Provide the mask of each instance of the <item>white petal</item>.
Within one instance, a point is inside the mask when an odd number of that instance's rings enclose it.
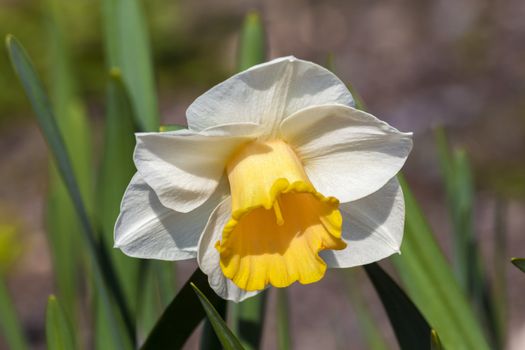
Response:
[[[397,179],[393,178],[380,190],[366,197],[356,201],[342,204],[340,208],[343,216],[343,240],[348,244],[346,249],[338,251],[322,251],[320,254],[329,267],[351,267],[374,262],[399,252],[403,236],[405,212],[404,199],[401,187]]]
[[[282,119],[305,107],[316,105],[340,103],[353,106],[353,100],[352,96],[344,84],[332,73],[326,69],[314,63],[297,59],[293,57],[284,57],[255,66],[232,77],[211,89],[196,99],[186,112],[189,128],[193,130],[201,130],[216,125],[232,122],[254,122],[265,126],[270,129],[277,127]]]
[[[158,199],[155,193],[144,181],[139,174],[135,174],[126,191],[121,204],[121,211],[115,226],[115,247],[119,248],[127,255],[140,258],[149,258],[165,260],[183,260],[197,257],[197,247],[200,236],[211,213],[227,190],[227,182],[224,180],[209,200],[201,206],[189,213],[179,213],[163,206]]]
[[[402,133],[371,115],[356,109],[341,105],[326,105],[308,108],[298,112],[282,122],[281,127],[282,137],[294,148],[304,165],[306,173],[318,191],[327,196],[333,196],[339,199],[342,203],[356,200],[364,197],[378,190],[399,171],[405,162],[412,147],[412,133]]]
[[[198,207],[208,199],[216,188],[224,172],[226,161],[236,149],[240,145],[254,138],[258,133],[258,125],[245,123],[224,125],[197,133],[187,130],[163,133],[140,133],[136,134],[137,142],[134,155],[134,160],[138,171],[146,182],[156,193],[161,203],[165,206],[179,212],[188,212]]]
[[[239,302],[243,300],[259,293],[259,291],[251,292],[245,291],[236,286],[231,280],[225,277],[219,264],[220,258],[219,253],[215,247],[216,242],[221,239],[223,227],[227,223],[231,216],[231,197],[228,197],[216,207],[212,214],[200,239],[198,250],[198,263],[201,270],[208,275],[208,280],[211,287],[216,293],[224,299],[231,300],[235,302]]]

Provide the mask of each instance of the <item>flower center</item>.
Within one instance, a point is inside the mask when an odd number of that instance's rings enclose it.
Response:
[[[251,142],[240,149],[227,164],[227,169],[232,198],[232,217],[223,229],[222,240],[216,243],[216,247],[220,254],[220,264],[224,275],[242,289],[249,291],[264,289],[268,284],[278,287],[285,287],[297,281],[303,284],[315,282],[322,278],[326,270],[326,264],[318,255],[319,251],[326,249],[343,249],[347,246],[341,239],[342,218],[338,209],[339,201],[332,197],[325,197],[316,190],[309,180],[298,157],[288,144],[280,140]]]

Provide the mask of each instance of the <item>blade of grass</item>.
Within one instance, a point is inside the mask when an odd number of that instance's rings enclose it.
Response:
[[[123,81],[130,94],[133,107],[136,112],[137,122],[141,131],[157,131],[159,124],[159,115],[154,81],[149,39],[147,31],[145,18],[142,9],[141,2],[137,0],[104,0],[102,4],[105,39],[108,69],[114,67],[119,67],[122,71]]]
[[[254,65],[264,62],[266,58],[266,41],[264,28],[260,16],[257,12],[253,11],[247,14],[244,21],[240,36],[238,51],[237,66],[239,71],[247,69]]]
[[[452,236],[453,248],[453,265],[456,276],[461,287],[467,292],[471,293],[469,285],[472,280],[472,267],[469,257],[473,257],[473,254],[469,254],[469,243],[473,236],[472,223],[472,194],[470,177],[466,167],[462,165],[461,174],[455,157],[449,149],[447,137],[443,128],[435,128],[435,137],[439,162],[443,178],[447,196],[447,205],[452,220],[453,232]]]
[[[461,286],[466,292],[480,317],[483,321],[493,347],[502,348],[503,337],[499,325],[497,305],[493,303],[494,299],[484,267],[474,228],[474,182],[466,152],[461,149],[450,150],[444,128],[437,128],[435,132],[437,147],[447,195],[448,206],[453,225],[453,233],[452,238],[454,249],[454,263],[456,276]]]
[[[166,349],[164,348],[177,349],[181,348],[188,338],[204,317],[205,313],[201,305],[199,300],[190,284],[191,282],[198,287],[207,297],[210,302],[214,305],[218,305],[222,299],[209,287],[207,276],[198,269],[197,269],[164,311],[162,315],[149,335],[141,349],[144,350]]]
[[[110,70],[107,94],[107,106],[103,153],[99,177],[97,185],[97,217],[100,222],[107,248],[111,253],[111,258],[115,265],[120,282],[123,287],[127,302],[135,314],[137,300],[139,265],[139,260],[131,258],[125,255],[118,249],[112,249],[114,225],[120,210],[120,203],[128,184],[136,170],[132,158],[135,145],[135,127],[132,107],[126,90],[123,84],[120,70],[116,68]]]
[[[288,294],[287,289],[282,288],[278,288],[277,292],[277,348],[280,350],[287,350],[292,349],[292,341],[290,325],[289,312]]]
[[[134,340],[134,323],[123,296],[122,289],[115,277],[114,269],[102,245],[99,245],[87,211],[82,199],[81,193],[62,137],[48,99],[26,52],[19,42],[9,34],[6,39],[6,44],[13,67],[20,80],[36,114],[37,120],[42,132],[55,159],[59,171],[71,197],[75,209],[83,228],[82,236],[87,247],[93,268],[93,272],[98,292],[101,293],[101,297],[109,302],[108,290],[112,295],[114,302],[118,305],[118,309],[126,323],[129,339]]]
[[[395,333],[401,349],[407,350],[412,349],[417,350],[430,349],[431,339],[431,329],[429,325],[418,309],[389,275],[376,263],[372,263],[364,266],[366,272],[381,299]]]
[[[113,234],[114,224],[119,213],[121,199],[129,182],[135,171],[132,159],[135,143],[134,133],[136,129],[132,108],[128,93],[123,85],[121,73],[117,67],[109,70],[106,97],[106,119],[104,133],[104,146],[102,150],[102,160],[97,183],[97,206],[96,214],[100,226],[103,240],[106,244],[105,250],[109,252],[110,258],[115,267],[118,280],[122,286],[124,295],[133,317],[137,318],[138,291],[139,287],[139,270],[140,260],[130,258],[117,249],[113,249]],[[95,324],[95,348],[100,349],[115,347],[118,341],[110,331],[109,321],[106,316],[107,310],[101,310],[104,306],[101,299],[97,297],[97,318]],[[121,329],[122,325],[120,321],[116,329]]]
[[[141,264],[140,280],[142,285],[147,287],[139,289],[139,298],[140,302],[138,312],[139,329],[141,332],[141,339],[144,339],[151,331],[161,315],[175,295],[175,275],[173,267],[169,262],[149,260]]]
[[[129,93],[131,108],[134,112],[138,131],[159,131],[159,115],[149,40],[145,18],[142,7],[142,3],[138,0],[108,0],[102,2],[102,7],[107,64],[108,68],[117,67],[121,70],[122,79],[125,90]],[[143,290],[145,297],[153,296],[153,299],[140,300],[144,303],[143,312],[147,315],[158,315],[158,300],[155,300],[158,291],[165,300],[167,295],[170,300],[174,291],[174,284],[166,283],[161,283],[155,286],[144,286],[143,281],[138,281],[141,287],[155,289],[150,291]],[[173,262],[159,262],[148,264],[148,269],[153,269],[149,273],[159,276],[173,275]],[[133,276],[137,275],[138,268],[129,267]],[[120,266],[124,268],[121,261],[126,258],[121,258]],[[135,278],[129,278],[131,284]],[[149,327],[147,321],[144,326]],[[161,302],[162,306],[167,302]],[[157,281],[162,282],[164,278]]]
[[[432,232],[405,180],[399,176],[405,196],[406,215],[405,234],[401,248],[402,254],[391,258],[408,294],[430,324],[438,333],[445,348],[490,349],[479,323],[464,295],[433,236]]]
[[[222,350],[222,344],[215,331],[212,323],[209,318],[204,319],[204,324],[201,337],[200,350]],[[214,306],[222,320],[226,318],[227,306],[227,302],[224,300],[222,300]]]
[[[263,331],[267,296],[268,291],[263,291],[257,295],[237,304],[232,304],[236,316],[234,321],[235,323],[233,327],[244,348],[249,349],[259,349]]]
[[[47,0],[45,8],[48,16],[47,25],[48,29],[50,61],[50,93],[52,102],[55,107],[57,125],[63,135],[68,154],[76,156],[71,159],[74,173],[79,185],[82,197],[89,210],[92,203],[92,176],[90,128],[83,107],[76,94],[76,88],[72,72],[70,52],[61,20],[64,16],[62,3],[56,0]],[[83,256],[75,249],[80,243],[78,235],[72,234],[82,229],[74,210],[72,201],[53,161],[51,160],[47,211],[46,216],[48,237],[52,255],[53,266],[59,295],[67,314],[76,319],[76,303],[75,298],[77,293],[78,273]]]
[[[214,307],[202,292],[198,288],[195,284],[190,282],[191,287],[193,288],[195,292],[198,297],[201,304],[222,346],[226,350],[242,350],[243,348],[239,340],[235,336],[231,330],[227,327],[226,322],[222,319],[220,315]]]
[[[7,287],[4,280],[4,276],[0,275],[0,331],[10,349],[15,350],[24,350],[29,349],[27,341],[23,331]]]
[[[66,315],[64,310],[54,295],[52,295],[48,298],[48,302],[46,312],[46,336],[47,348],[50,350],[63,350],[76,349],[77,347],[72,326]]]
[[[367,349],[376,350],[387,350],[388,348],[387,344],[378,325],[371,314],[360,288],[360,281],[357,277],[358,269],[346,269],[343,271],[347,287],[347,291],[358,322],[359,329],[365,340]]]

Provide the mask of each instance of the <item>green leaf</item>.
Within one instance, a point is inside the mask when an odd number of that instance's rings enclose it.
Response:
[[[133,313],[136,309],[138,286],[139,260],[131,258],[125,255],[118,249],[112,249],[114,226],[120,211],[120,204],[125,191],[136,170],[133,161],[133,153],[135,146],[135,133],[134,115],[128,94],[123,83],[120,71],[115,68],[110,71],[107,92],[107,105],[103,152],[97,191],[97,216],[100,222],[105,241],[107,245],[106,249],[111,252],[111,258],[115,265],[118,277],[123,287],[127,302]]]
[[[166,261],[147,260],[141,265],[140,284],[144,288],[140,288],[138,315],[139,329],[144,337],[151,332],[156,322],[175,295],[175,273],[172,262]]]
[[[388,274],[376,263],[372,263],[364,266],[366,272],[373,284],[381,300],[389,318],[399,343],[401,349],[407,350],[412,349],[416,350],[425,349],[430,349],[431,339],[430,340],[431,329],[427,322],[418,309]]]
[[[132,104],[136,112],[137,122],[141,131],[157,131],[159,126],[159,114],[158,110],[149,40],[146,24],[140,0],[105,0],[101,2],[103,7],[103,16],[107,61],[107,68],[119,67],[122,71],[123,82],[130,93]]]
[[[456,276],[459,282],[460,286],[470,293],[469,287],[469,283],[472,279],[473,267],[471,259],[475,254],[469,254],[470,250],[470,243],[473,239],[472,216],[472,183],[467,164],[461,164],[461,170],[458,163],[464,159],[456,159],[449,149],[447,138],[443,128],[435,128],[435,136],[439,162],[447,195],[447,201],[453,228],[452,243],[453,241],[453,264]]]
[[[407,184],[401,176],[399,176],[405,196],[406,218],[403,244],[401,248],[402,254],[391,258],[409,296],[428,321],[432,328],[437,331],[445,348],[452,349],[458,348],[467,349],[489,349],[487,342],[480,325],[443,255],[435,240],[431,230]]]
[[[92,205],[93,181],[93,175],[91,157],[91,135],[90,128],[84,107],[77,95],[76,86],[72,72],[70,51],[64,30],[64,25],[62,21],[64,13],[63,2],[56,0],[47,0],[45,8],[48,18],[47,24],[49,41],[48,51],[50,55],[49,82],[51,99],[55,109],[56,121],[64,140],[67,149],[67,153],[75,156],[71,159],[73,168],[83,200],[89,211]],[[76,318],[76,297],[80,265],[85,256],[74,249],[80,245],[80,237],[74,233],[82,229],[66,187],[62,180],[52,159],[50,165],[49,190],[46,216],[48,237],[58,291],[62,304],[68,315]]]
[[[120,202],[131,178],[136,171],[132,159],[135,143],[134,133],[136,129],[134,116],[128,93],[123,84],[120,69],[115,68],[109,71],[106,96],[106,118],[104,132],[104,146],[102,150],[102,159],[97,184],[97,199],[96,214],[101,230],[102,240],[105,244],[105,250],[110,253],[111,262],[115,267],[118,280],[123,289],[126,302],[132,314],[136,315],[138,297],[140,260],[134,259],[125,255],[118,249],[113,249],[113,235],[114,225],[120,211]],[[107,312],[101,299],[97,297],[97,318],[95,324],[95,349],[115,348],[119,342],[108,323]],[[121,332],[122,324],[117,320],[117,332]]]
[[[242,302],[232,305],[234,317],[232,317],[233,327],[244,348],[249,349],[259,349],[263,330],[267,296],[267,291],[264,291]]]
[[[207,276],[198,269],[197,269],[164,311],[162,315],[149,335],[141,349],[144,350],[167,349],[178,349],[182,347],[188,338],[204,317],[205,313],[201,305],[199,300],[190,284],[191,282],[198,287],[207,297],[210,302],[214,305],[218,305],[222,300],[209,286]]]
[[[228,350],[233,349],[237,349],[241,350],[243,348],[239,340],[235,336],[232,331],[228,328],[225,321],[221,317],[217,311],[214,307],[206,297],[199,289],[195,284],[190,282],[191,287],[193,288],[200,301],[202,306],[205,311],[208,318],[218,338],[224,349]]]
[[[288,296],[288,290],[284,288],[277,288],[277,309],[276,313],[277,317],[277,348],[280,350],[287,350],[292,349],[292,341],[290,325],[289,309]]]
[[[246,15],[240,36],[238,51],[237,67],[239,71],[247,69],[266,60],[266,51],[265,34],[260,15],[254,11]]]
[[[523,272],[525,272],[525,258],[517,258],[515,257],[511,259],[511,262],[519,269]]]
[[[46,334],[47,348],[50,350],[68,350],[77,348],[75,340],[72,326],[67,318],[63,308],[55,297],[52,295],[48,298],[48,302],[46,312]]]
[[[99,245],[87,211],[82,199],[81,193],[62,137],[48,99],[26,52],[17,40],[9,34],[6,39],[6,44],[13,67],[21,82],[34,110],[41,130],[55,159],[59,172],[67,188],[83,229],[82,232],[85,245],[92,263],[94,276],[98,292],[108,305],[110,304],[108,291],[112,294],[113,300],[118,306],[119,311],[125,321],[130,339],[134,340],[134,323],[123,296],[122,290],[115,276],[114,269],[102,245]]]
[[[221,342],[217,335],[209,318],[205,318],[203,328],[201,336],[200,350],[221,350],[222,346]],[[227,303],[225,300],[221,300],[214,306],[222,320],[226,318],[227,307]]]
[[[387,350],[388,347],[381,330],[377,321],[375,321],[370,311],[369,306],[363,295],[363,292],[361,287],[361,280],[359,279],[357,274],[362,271],[356,269],[345,269],[343,271],[345,279],[347,285],[347,289],[354,313],[358,323],[360,334],[362,334],[366,343],[366,348],[372,350]]]
[[[13,303],[3,277],[4,276],[0,275],[0,332],[8,345],[9,349],[16,350],[24,350],[28,349],[28,344],[21,326],[18,317],[14,308]]]
[[[504,339],[503,332],[500,323],[498,307],[483,266],[482,258],[474,228],[474,182],[466,152],[460,148],[450,152],[444,128],[437,128],[435,132],[439,157],[447,194],[447,201],[453,228],[454,265],[457,279],[471,300],[478,314],[483,321],[493,347],[502,348]]]

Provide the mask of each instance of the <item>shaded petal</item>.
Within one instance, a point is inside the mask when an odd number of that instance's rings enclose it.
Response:
[[[227,191],[227,183],[224,179],[213,195],[201,206],[189,213],[179,213],[163,206],[158,199],[155,193],[145,182],[139,174],[135,174],[126,191],[121,204],[121,210],[115,226],[115,247],[120,249],[127,255],[140,258],[150,258],[164,260],[183,260],[197,257],[197,247],[200,236],[211,213],[220,201],[222,197]]]
[[[276,128],[282,119],[303,108],[315,105],[341,103],[339,104],[354,105],[352,96],[344,84],[332,73],[319,65],[292,57],[283,57],[255,66],[232,77],[211,89],[196,99],[186,112],[189,128],[193,130],[202,130],[212,126],[232,122],[254,122],[265,126],[270,129]]]
[[[253,291],[251,292],[245,291],[236,286],[231,280],[225,277],[220,266],[220,256],[218,251],[215,247],[216,242],[221,240],[222,233],[224,226],[229,220],[231,216],[231,197],[228,197],[216,207],[211,215],[202,235],[199,243],[198,252],[198,263],[201,270],[208,275],[208,281],[213,290],[224,299],[230,300],[238,302],[255,295],[261,291]]]
[[[134,160],[138,171],[147,184],[154,190],[162,204],[167,207],[179,212],[189,212],[204,203],[214,192],[224,172],[226,161],[240,145],[253,139],[258,135],[259,126],[245,123],[223,125],[197,133],[187,130],[162,133],[140,133],[136,134],[137,142],[134,155]]]
[[[337,267],[344,268],[367,264],[374,262],[399,252],[403,236],[405,212],[404,198],[401,187],[397,179],[393,177],[385,186],[376,192],[366,197],[356,201],[342,204],[340,208],[343,218],[343,239],[347,244],[347,248],[337,251],[331,250],[322,251],[320,255],[325,261],[329,267]]]
[[[385,185],[401,168],[405,162],[412,147],[412,133],[402,133],[372,115],[353,108],[341,105],[326,105],[308,108],[300,111],[283,121],[281,128],[282,137],[294,148],[304,165],[305,171],[311,181],[318,191],[324,195],[338,198],[342,203],[353,201],[373,193]]]

